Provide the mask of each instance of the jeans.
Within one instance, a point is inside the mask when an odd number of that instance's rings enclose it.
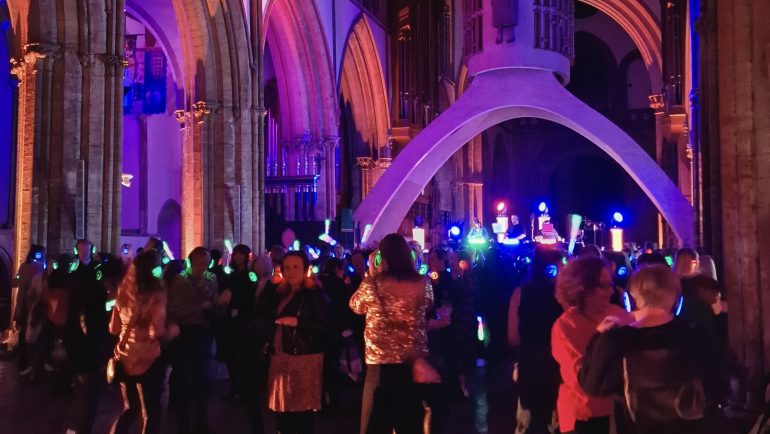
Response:
[[[208,432],[207,412],[209,389],[209,380],[208,367],[211,357],[211,338],[207,328],[200,326],[181,326],[179,335],[174,343],[172,366],[174,394],[178,429],[180,433]]]
[[[360,434],[390,434],[395,430],[396,434],[421,434],[423,430],[424,411],[419,386],[413,382],[411,364],[367,365],[367,370],[363,396]]]
[[[124,373],[121,363],[117,362],[117,378],[119,378],[124,404],[124,410],[112,427],[111,434],[129,434],[132,430],[133,425],[138,419],[140,423],[140,434],[157,434],[161,432],[161,398],[163,383],[164,371],[162,362],[159,357],[144,374],[137,376],[129,376]]]

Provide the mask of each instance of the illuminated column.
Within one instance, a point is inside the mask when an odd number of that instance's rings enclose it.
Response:
[[[182,178],[181,182],[182,232],[182,250],[185,255],[195,247],[204,244],[204,215],[206,211],[206,202],[204,198],[204,185],[205,145],[210,128],[206,125],[213,108],[205,102],[199,101],[193,105],[193,111],[186,111],[180,110],[176,112],[176,120],[181,123],[182,145]]]
[[[374,183],[372,179],[372,170],[375,166],[374,160],[370,157],[357,157],[357,164],[359,168],[361,176],[361,187],[362,195],[361,199],[363,200],[367,195],[371,189]]]
[[[24,58],[12,61],[12,73],[19,81],[17,160],[17,171],[15,221],[14,270],[18,269],[32,242],[46,244],[47,238],[45,213],[40,214],[41,198],[45,205],[45,196],[41,197],[40,178],[34,174],[42,172],[41,168],[35,168],[35,155],[39,155],[41,151],[50,148],[52,68],[54,60],[60,56],[60,46],[53,44],[30,44],[24,47]],[[39,161],[44,165],[48,161]]]

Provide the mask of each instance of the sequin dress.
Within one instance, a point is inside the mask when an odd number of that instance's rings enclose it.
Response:
[[[283,351],[282,340],[282,335],[284,328],[279,326],[276,329],[273,341],[275,352],[270,359],[268,377],[269,384],[268,401],[268,408],[275,412],[289,412],[316,411],[321,409],[321,403],[323,372],[323,353],[300,355],[287,354]],[[288,296],[279,306],[280,313],[290,300]]]
[[[365,342],[365,358],[367,364],[395,364],[407,362],[428,355],[427,342],[427,322],[426,313],[433,303],[433,293],[431,285],[427,279],[416,281],[407,281],[399,282],[392,279],[377,277],[367,277],[350,299],[350,307],[356,313],[366,315]]]

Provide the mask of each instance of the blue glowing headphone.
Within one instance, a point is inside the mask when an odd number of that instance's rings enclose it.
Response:
[[[550,278],[554,278],[557,277],[558,273],[558,268],[555,264],[550,264],[545,267],[545,272],[546,276]]]

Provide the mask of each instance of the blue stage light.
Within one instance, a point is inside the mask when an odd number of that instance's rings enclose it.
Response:
[[[454,225],[449,229],[450,236],[456,237],[460,236],[461,232],[461,230],[458,226]]]
[[[540,202],[540,203],[538,206],[538,212],[539,210],[542,214],[543,213],[547,211],[547,204],[544,202]]]
[[[613,217],[613,221],[617,223],[622,223],[624,219],[624,216],[619,212],[614,212]]]

